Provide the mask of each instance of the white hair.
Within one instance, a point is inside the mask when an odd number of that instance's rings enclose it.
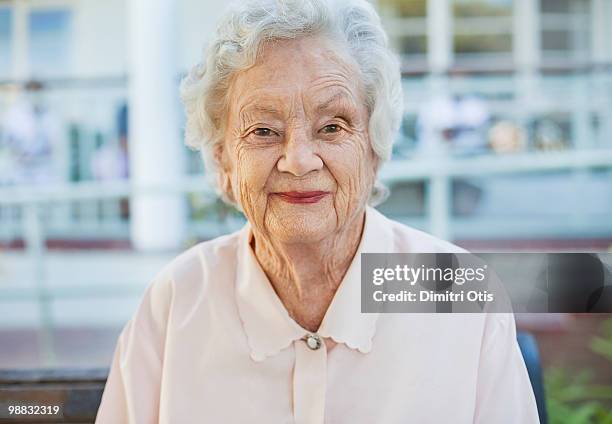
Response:
[[[348,52],[358,65],[365,93],[366,106],[369,113],[369,135],[372,148],[378,159],[379,165],[390,158],[393,143],[401,121],[403,103],[399,62],[388,46],[388,41],[378,16],[372,5],[365,0],[248,0],[235,3],[229,8],[218,24],[216,33],[205,51],[203,61],[196,65],[182,81],[180,91],[186,114],[185,140],[187,145],[201,151],[208,175],[214,177],[218,171],[215,150],[224,139],[224,115],[227,110],[227,95],[232,78],[236,73],[254,65],[264,42],[282,39],[293,39],[305,36],[322,35],[339,40],[346,45]],[[369,198],[371,204],[378,203],[386,198],[387,190],[377,181]]]

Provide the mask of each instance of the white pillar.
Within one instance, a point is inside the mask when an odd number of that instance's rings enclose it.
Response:
[[[446,173],[437,173],[430,177],[428,186],[427,199],[427,207],[430,219],[430,232],[437,237],[446,240],[452,240],[452,231],[451,227],[452,213],[452,180]],[[440,166],[447,166],[446,159],[440,159]]]
[[[595,107],[600,118],[599,129],[596,138],[596,144],[600,146],[606,145],[612,138],[612,97],[609,93],[609,88],[612,84],[612,79],[607,70],[602,65],[607,65],[612,64],[612,28],[610,24],[612,21],[612,0],[592,0],[590,13],[591,15],[591,34],[592,38],[591,47],[591,59],[593,64],[597,66],[592,74],[592,83],[594,87],[595,97],[599,97],[599,102]]]
[[[452,0],[427,0],[427,32],[428,44],[427,51],[430,74],[428,79],[429,95],[431,99],[449,95],[448,78],[447,73],[453,62],[453,21]],[[451,233],[451,208],[452,200],[451,179],[445,174],[431,175],[428,181],[427,196],[427,206],[430,223],[430,232],[443,239],[450,239]],[[437,155],[436,159],[443,168],[446,160],[440,132],[436,131],[436,139],[433,150],[429,152]]]
[[[181,248],[184,237],[186,214],[184,194],[158,190],[160,186],[169,187],[176,185],[183,172],[183,147],[180,138],[178,119],[179,103],[175,53],[177,49],[176,36],[176,2],[172,0],[130,0],[129,15],[129,140],[131,181],[136,191],[131,200],[131,239],[135,248],[141,250],[163,250]]]
[[[513,5],[513,50],[515,66],[519,72],[532,72],[540,65],[540,53],[541,49],[540,34],[540,0],[514,0]]]
[[[453,17],[451,5],[451,0],[428,0],[427,7],[427,26],[428,48],[428,61],[430,72],[437,74],[441,74],[446,72],[452,64],[453,56]]]
[[[538,109],[538,103],[542,100],[540,94],[539,68],[541,60],[540,0],[513,0],[513,54],[515,70],[515,93],[514,116],[517,124],[524,129],[532,113],[532,109]]]
[[[610,22],[612,22],[612,2],[609,0],[592,0],[591,7],[591,29],[592,61],[596,64],[608,64],[612,63],[612,31],[610,27]]]

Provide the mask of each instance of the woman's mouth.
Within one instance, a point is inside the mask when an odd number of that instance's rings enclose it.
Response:
[[[308,204],[315,203],[319,202],[322,198],[329,194],[329,192],[323,191],[291,191],[287,192],[282,192],[272,193],[280,199],[286,202],[296,204]]]

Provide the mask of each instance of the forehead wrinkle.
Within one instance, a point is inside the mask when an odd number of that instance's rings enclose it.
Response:
[[[332,108],[336,104],[345,109],[357,108],[358,96],[355,92],[358,87],[353,87],[351,81],[340,71],[332,71],[318,76],[312,81],[291,86],[283,87],[258,88],[249,92],[244,101],[238,103],[238,119],[244,126],[246,121],[257,119],[257,114],[271,115],[275,117],[281,117],[293,126],[299,122],[299,117],[307,113],[321,113]],[[316,101],[329,92],[333,93],[321,102]]]
[[[313,109],[316,113],[323,113],[338,106],[344,109],[349,108],[347,109],[355,108],[356,105],[354,97],[350,91],[344,87],[338,87],[332,95],[322,102],[316,103]]]
[[[347,75],[341,72],[326,72],[323,74],[318,75],[309,82],[309,87],[316,88],[322,86],[331,85],[335,85],[339,87],[345,88],[347,91],[351,91],[349,87],[352,85],[350,80]]]
[[[274,97],[271,101],[267,99],[262,102],[262,95],[252,95],[245,101],[240,104],[238,111],[238,115],[241,116],[248,114],[257,112],[267,114],[282,115],[282,111],[273,104],[278,103],[282,101],[280,97]]]
[[[340,72],[331,72],[320,76],[313,80],[310,84],[309,91],[317,92],[318,91],[328,92],[332,90],[337,92],[344,93],[344,97],[350,98],[354,103],[358,96],[359,87],[344,74]]]

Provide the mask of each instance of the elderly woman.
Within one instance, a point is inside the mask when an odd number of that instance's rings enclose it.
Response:
[[[249,221],[242,231],[199,244],[176,258],[155,278],[136,314],[121,333],[98,417],[98,423],[368,423],[538,423],[533,393],[515,338],[514,318],[508,314],[365,314],[360,311],[360,254],[366,252],[458,252],[460,248],[387,219],[369,205],[379,201],[382,191],[376,181],[377,171],[389,156],[402,111],[399,68],[374,9],[365,1],[268,0],[243,2],[227,11],[204,59],[181,84],[187,115],[186,142],[201,149],[209,172],[214,174],[223,197],[241,210]]]

